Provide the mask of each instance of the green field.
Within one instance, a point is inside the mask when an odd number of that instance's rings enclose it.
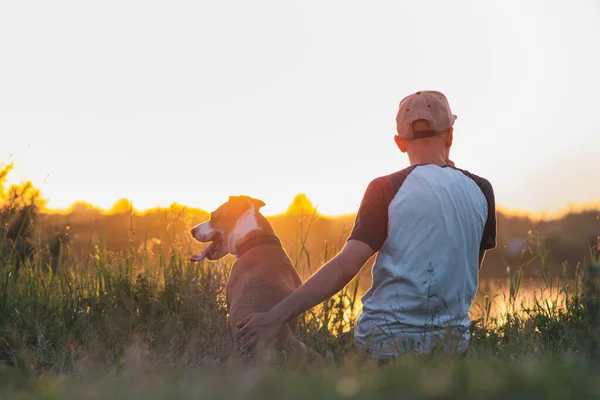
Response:
[[[405,356],[385,366],[359,358],[353,348],[341,345],[337,338],[352,326],[356,317],[357,285],[355,280],[334,298],[302,316],[301,337],[309,345],[325,356],[327,366],[305,370],[281,363],[268,366],[245,366],[230,354],[231,344],[227,334],[223,290],[231,260],[193,264],[176,252],[152,261],[137,252],[119,255],[94,248],[88,266],[78,265],[77,258],[66,258],[54,274],[36,253],[16,271],[17,260],[12,256],[10,244],[5,240],[0,243],[5,256],[0,267],[0,398],[199,398],[366,398],[452,398],[465,395],[477,398],[549,398],[594,397],[600,395],[598,353],[598,266],[593,259],[574,279],[548,280],[547,285],[553,285],[554,296],[540,294],[530,308],[516,303],[524,266],[510,273],[506,312],[501,315],[489,315],[489,299],[483,297],[476,307],[482,315],[473,331],[472,345],[465,360],[439,354],[434,356]]]

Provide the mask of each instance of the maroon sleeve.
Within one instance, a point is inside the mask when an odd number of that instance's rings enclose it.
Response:
[[[410,166],[404,169],[385,176],[378,177],[369,184],[365,192],[355,220],[354,226],[348,240],[359,240],[369,245],[372,249],[374,253],[380,250],[387,237],[388,231],[388,208],[391,202],[403,184],[407,176],[413,171],[416,166]]]
[[[388,213],[389,200],[385,197],[381,177],[374,180],[368,185],[361,202],[355,221],[353,229],[348,240],[358,240],[370,246],[375,254],[379,250],[387,237]]]
[[[484,178],[461,169],[454,167],[450,167],[461,172],[472,179],[478,186],[482,192],[486,200],[488,207],[488,213],[483,232],[482,238],[480,244],[480,250],[488,250],[496,247],[496,218],[495,197],[492,185],[489,181]]]
[[[488,205],[488,213],[485,225],[480,246],[480,250],[488,250],[496,247],[496,235],[497,231],[496,224],[496,218],[495,197],[493,188],[489,181],[482,178],[477,182],[485,197]]]

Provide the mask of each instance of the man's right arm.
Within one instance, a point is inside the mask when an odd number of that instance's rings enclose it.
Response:
[[[486,252],[486,250],[480,250],[479,253],[479,269],[481,269],[485,256]]]

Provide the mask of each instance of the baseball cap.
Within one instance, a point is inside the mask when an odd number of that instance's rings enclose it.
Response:
[[[419,91],[407,96],[401,100],[396,118],[397,130],[398,134],[401,138],[410,140],[415,139],[435,136],[443,133],[453,126],[457,116],[452,113],[446,96],[440,92],[427,90],[428,91]],[[414,132],[412,128],[413,122],[419,120],[424,120],[428,122],[429,130],[418,131]]]

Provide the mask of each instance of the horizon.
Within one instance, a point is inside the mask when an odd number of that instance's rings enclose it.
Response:
[[[394,146],[396,108],[401,98],[418,90],[438,89],[448,97],[452,112],[458,116],[450,157],[458,167],[488,179],[494,187],[497,208],[535,215],[558,215],[573,209],[594,208],[600,203],[595,143],[600,132],[600,121],[588,117],[595,114],[595,93],[600,92],[600,52],[591,51],[599,34],[600,3],[591,0],[530,2],[444,2],[404,4],[390,1],[365,6],[360,3],[268,0],[250,4],[239,0],[232,4],[187,1],[168,6],[143,1],[90,3],[56,2],[12,2],[0,4],[0,49],[5,59],[0,65],[0,130],[4,138],[0,162],[16,164],[7,183],[32,182],[45,195],[48,209],[65,210],[79,200],[107,210],[123,197],[130,200],[139,211],[178,203],[212,210],[232,195],[245,194],[265,200],[264,215],[282,214],[296,193],[305,193],[324,216],[355,214],[369,181],[409,166],[408,158]],[[421,29],[422,15],[427,15],[429,29]]]
[[[106,215],[112,215],[124,212],[132,212],[138,215],[142,215],[153,212],[165,210],[173,207],[184,208],[191,210],[209,213],[215,210],[197,205],[190,205],[174,202],[166,206],[159,206],[142,209],[137,208],[131,200],[124,198],[120,198],[111,207],[103,208],[85,201],[76,201],[68,207],[63,209],[55,209],[44,206],[41,212],[52,214],[60,214],[65,215],[74,212],[78,206],[83,206],[87,209],[99,212]],[[600,202],[577,205],[571,204],[563,209],[553,213],[541,212],[543,213],[533,213],[523,210],[515,210],[507,209],[497,205],[496,212],[508,217],[527,218],[533,221],[547,221],[560,219],[570,214],[575,214],[589,212],[600,212]],[[286,209],[280,212],[274,213],[266,213],[261,210],[261,213],[267,217],[277,217],[287,215],[293,215],[300,212],[300,210],[314,212],[315,216],[334,219],[355,216],[356,212],[352,212],[340,214],[328,214],[319,211],[318,206],[311,198],[304,193],[297,193],[289,203]]]

